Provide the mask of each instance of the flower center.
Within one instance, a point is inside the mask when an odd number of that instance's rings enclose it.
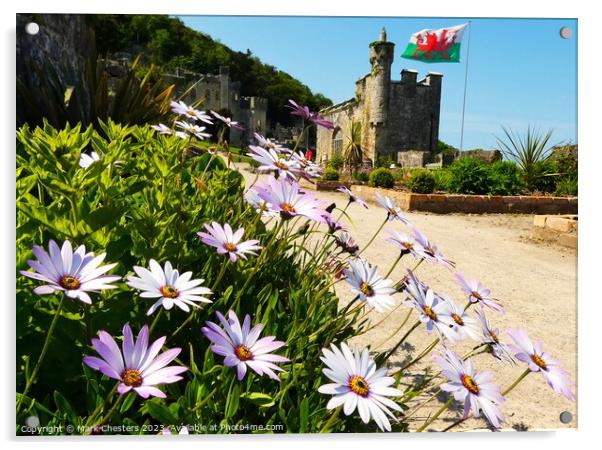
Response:
[[[499,343],[499,339],[497,335],[497,334],[490,330],[489,329],[489,334],[494,343]]]
[[[167,298],[176,298],[178,295],[178,290],[172,286],[170,285],[165,285],[160,288],[160,291],[163,296]]]
[[[461,381],[463,385],[467,390],[473,394],[478,395],[479,393],[479,388],[478,386],[470,376],[466,374],[462,374],[464,375],[461,375]]]
[[[139,387],[142,383],[142,376],[137,369],[128,369],[123,372],[121,376],[123,382],[126,386]]]
[[[423,308],[424,314],[428,316],[431,320],[435,321],[439,320],[438,319],[437,315],[430,306],[424,306]]]
[[[279,161],[275,161],[274,164],[278,169],[283,170],[289,170],[289,167],[285,164]]]
[[[547,370],[547,365],[545,361],[538,355],[537,356],[536,354],[531,356],[531,360],[539,367],[543,370]]]
[[[411,250],[413,249],[413,245],[409,242],[403,242],[401,243],[403,247],[407,250]]]
[[[453,313],[452,316],[453,319],[458,325],[463,326],[464,326],[464,322],[461,317],[457,314]]]
[[[80,287],[80,283],[79,279],[74,277],[70,275],[64,275],[59,281],[59,283],[64,289],[69,290],[74,290],[79,288]]]
[[[360,286],[360,291],[365,295],[369,297],[373,296],[374,294],[374,289],[366,282],[362,282]]]
[[[235,354],[240,361],[245,361],[253,359],[253,354],[249,348],[244,345],[240,345],[234,349]]]
[[[358,375],[349,377],[349,386],[352,391],[356,394],[362,397],[367,397],[369,393],[369,386],[366,380],[362,377]]]
[[[295,209],[291,204],[287,203],[284,203],[280,205],[280,208],[285,212],[289,214],[293,214],[297,211]]]
[[[234,252],[237,250],[237,246],[233,243],[228,242],[224,244],[223,248],[229,252]]]
[[[476,298],[479,301],[483,300],[482,296],[476,291],[472,291],[472,296]]]

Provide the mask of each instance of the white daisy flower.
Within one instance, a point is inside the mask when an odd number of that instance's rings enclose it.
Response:
[[[484,339],[484,343],[488,344],[493,355],[494,356],[503,362],[511,364],[516,364],[512,356],[509,346],[501,341],[499,338],[499,329],[492,326],[483,309],[477,309],[476,312],[478,318],[481,324],[482,335],[482,339]]]
[[[387,210],[387,217],[389,221],[393,221],[395,219],[401,220],[404,224],[408,224],[409,222],[395,201],[386,196],[384,198],[377,190],[376,194],[376,198],[378,202],[383,208]]]
[[[369,352],[366,347],[361,353],[357,344],[353,352],[343,342],[340,349],[331,343],[331,350],[323,348],[323,354],[320,358],[327,367],[323,369],[323,374],[335,383],[321,385],[318,390],[322,394],[333,395],[326,407],[330,410],[342,405],[345,415],[350,415],[357,409],[363,422],[368,423],[372,417],[381,430],[392,431],[388,416],[397,421],[391,410],[401,412],[402,408],[387,397],[395,397],[403,395],[400,390],[390,387],[395,381],[393,377],[388,377],[386,368],[377,369],[375,362],[369,358]]]
[[[176,102],[172,100],[171,105],[172,111],[176,113],[184,116],[194,120],[199,120],[209,124],[214,124],[210,116],[204,112],[196,109],[191,106],[187,105],[182,101]]]
[[[109,276],[103,275],[117,265],[116,263],[100,266],[106,254],[96,256],[91,252],[86,253],[85,246],[81,245],[73,252],[71,242],[66,239],[60,249],[54,240],[50,240],[48,253],[41,247],[34,245],[33,252],[39,261],[27,260],[28,265],[35,270],[19,272],[26,277],[47,283],[34,289],[34,293],[41,295],[50,294],[60,290],[69,298],[76,298],[85,303],[90,304],[93,302],[87,292],[97,292],[103,289],[113,289],[117,287],[108,283],[120,280],[121,276]]]
[[[392,284],[394,284],[392,280],[385,279],[377,273],[377,266],[372,267],[368,262],[361,260],[351,261],[349,263],[350,268],[344,270],[344,274],[353,291],[359,295],[361,301],[367,301],[369,305],[376,309],[377,312],[383,312],[390,309],[395,305],[395,301],[392,296],[396,291]]]
[[[211,137],[212,135],[203,131],[207,128],[196,125],[194,125],[184,121],[176,121],[176,125],[188,134],[196,137],[201,140]]]
[[[151,128],[158,132],[160,134],[165,135],[169,135],[173,134],[173,130],[165,125],[161,123],[157,125],[151,125]]]
[[[454,352],[446,349],[443,355],[433,357],[442,370],[442,375],[450,381],[441,385],[442,390],[453,394],[455,401],[464,401],[464,418],[466,418],[471,410],[475,417],[479,417],[481,410],[495,428],[499,428],[504,419],[497,405],[504,402],[500,387],[492,382],[493,377],[490,372],[476,373],[471,360],[464,361]]]
[[[481,342],[483,336],[479,325],[477,321],[467,314],[465,306],[458,306],[450,299],[443,295],[439,295],[440,299],[447,303],[449,307],[449,315],[443,316],[443,318],[456,332],[458,340],[462,340],[467,337],[477,342]]]
[[[219,255],[227,254],[233,263],[237,261],[238,257],[247,260],[246,254],[256,255],[256,250],[262,249],[258,244],[260,240],[251,240],[240,242],[244,233],[244,228],[239,228],[235,233],[227,222],[223,226],[213,221],[211,225],[205,224],[206,232],[197,232],[197,235],[202,238],[202,242],[216,248]]]
[[[98,153],[94,151],[92,151],[89,155],[85,153],[81,153],[79,161],[79,166],[85,169],[86,169],[92,164],[95,162],[100,160],[100,157]]]
[[[140,296],[144,298],[159,298],[147,312],[147,315],[151,315],[161,306],[169,311],[174,305],[186,312],[190,311],[189,305],[194,307],[198,307],[198,302],[211,303],[212,301],[203,296],[212,295],[211,290],[200,285],[205,281],[202,279],[191,279],[192,272],[186,272],[180,275],[178,270],[174,270],[170,262],[166,262],[163,269],[156,260],[151,259],[149,263],[150,270],[142,267],[134,266],[134,270],[138,277],[133,276],[129,276],[127,283],[130,287],[141,290]]]

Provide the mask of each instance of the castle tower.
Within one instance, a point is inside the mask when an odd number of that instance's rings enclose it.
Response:
[[[229,66],[220,66],[219,69],[220,96],[219,103],[219,109],[231,109],[230,100],[230,87]]]
[[[386,30],[383,28],[380,34],[380,39],[370,44],[370,57],[372,85],[371,94],[371,123],[377,124],[386,122],[388,116],[390,87],[391,79],[391,66],[393,61],[394,51],[394,43],[387,41]]]

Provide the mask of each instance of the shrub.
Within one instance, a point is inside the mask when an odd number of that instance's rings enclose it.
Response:
[[[435,181],[435,191],[450,191],[451,173],[448,168],[441,168],[432,171]]]
[[[554,194],[558,196],[578,196],[578,180],[576,177],[572,177],[568,176],[570,177],[563,178],[558,181],[556,185],[556,189]]]
[[[335,181],[339,179],[339,174],[337,170],[333,168],[329,167],[327,167],[324,172],[321,179],[331,181]]]
[[[326,407],[324,396],[316,391],[316,380],[322,380],[321,350],[331,342],[345,342],[354,335],[360,311],[345,315],[339,311],[337,297],[329,288],[332,280],[323,259],[305,263],[304,253],[294,251],[293,239],[278,227],[268,229],[243,197],[244,181],[239,172],[227,169],[221,158],[205,153],[201,156],[184,156],[187,142],[172,136],[157,136],[150,127],[125,127],[102,123],[103,133],[78,127],[57,130],[47,125],[42,129],[23,128],[17,132],[17,269],[26,270],[34,245],[48,246],[50,238],[61,244],[65,239],[98,255],[106,252],[106,263],[118,263],[110,275],[131,275],[133,266],[148,267],[151,257],[162,264],[169,260],[181,273],[189,271],[213,291],[211,305],[204,305],[188,315],[177,307],[150,318],[146,315],[151,303],[120,281],[114,289],[92,294],[92,306],[60,295],[36,295],[32,289],[39,284],[19,275],[16,287],[16,348],[17,423],[23,424],[30,414],[39,417],[41,426],[112,424],[158,424],[173,425],[202,423],[277,423],[290,432],[318,432],[333,414]],[[120,397],[113,392],[114,382],[81,362],[84,355],[95,355],[89,342],[101,329],[118,338],[127,321],[135,332],[152,323],[151,340],[167,335],[167,347],[182,347],[178,360],[188,368],[180,382],[160,386],[168,398],[141,399],[133,391]],[[241,320],[249,313],[254,324],[261,322],[264,326],[263,336],[273,335],[287,344],[280,353],[293,360],[278,382],[249,371],[240,383],[234,369],[223,366],[223,358],[210,351],[210,342],[201,335],[200,328],[207,320],[215,321],[215,311],[226,312],[234,309]],[[196,233],[213,221],[244,229],[244,239],[259,239],[263,247],[259,255],[232,263],[200,240]],[[24,397],[22,392],[42,349],[53,317],[58,320],[35,382]],[[82,151],[92,149],[103,156],[84,170],[77,165]],[[343,416],[329,422],[329,429],[348,429],[358,419]]]
[[[374,187],[393,188],[395,181],[393,176],[389,170],[383,167],[374,170],[370,173],[369,178],[369,185]]]
[[[515,163],[508,161],[499,161],[489,165],[489,189],[488,193],[492,195],[516,195],[524,188],[524,184],[521,171]]]
[[[369,175],[367,172],[363,172],[357,171],[358,172],[353,172],[352,176],[356,181],[363,182],[368,182],[369,180]]]
[[[449,167],[450,177],[448,187],[451,192],[466,194],[487,194],[489,190],[489,172],[487,164],[478,159],[470,157],[457,159]]]
[[[337,171],[341,170],[344,167],[345,161],[344,157],[340,155],[334,155],[328,160],[327,164],[327,168],[329,168],[333,169]]]
[[[540,192],[551,193],[555,191],[557,182],[560,175],[557,163],[551,159],[547,159],[542,161],[538,161],[533,167],[532,172],[533,180],[531,184],[531,190]]]
[[[411,176],[407,183],[407,187],[414,193],[428,194],[433,192],[435,188],[436,184],[435,176],[428,170],[424,169],[414,172]]]

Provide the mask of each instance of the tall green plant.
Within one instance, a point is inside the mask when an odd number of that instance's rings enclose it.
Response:
[[[503,131],[505,136],[505,140],[496,137],[500,150],[506,158],[515,161],[523,172],[524,179],[527,189],[531,190],[535,189],[537,180],[543,175],[539,169],[539,164],[546,160],[550,157],[552,147],[549,142],[553,132],[551,129],[544,133],[533,129],[529,127],[524,135],[520,135],[502,126]]]
[[[363,159],[363,150],[361,146],[362,135],[361,124],[362,123],[352,120],[350,127],[350,133],[347,141],[344,147],[343,152],[345,160],[345,163],[349,169],[350,173],[355,169],[361,166]]]

